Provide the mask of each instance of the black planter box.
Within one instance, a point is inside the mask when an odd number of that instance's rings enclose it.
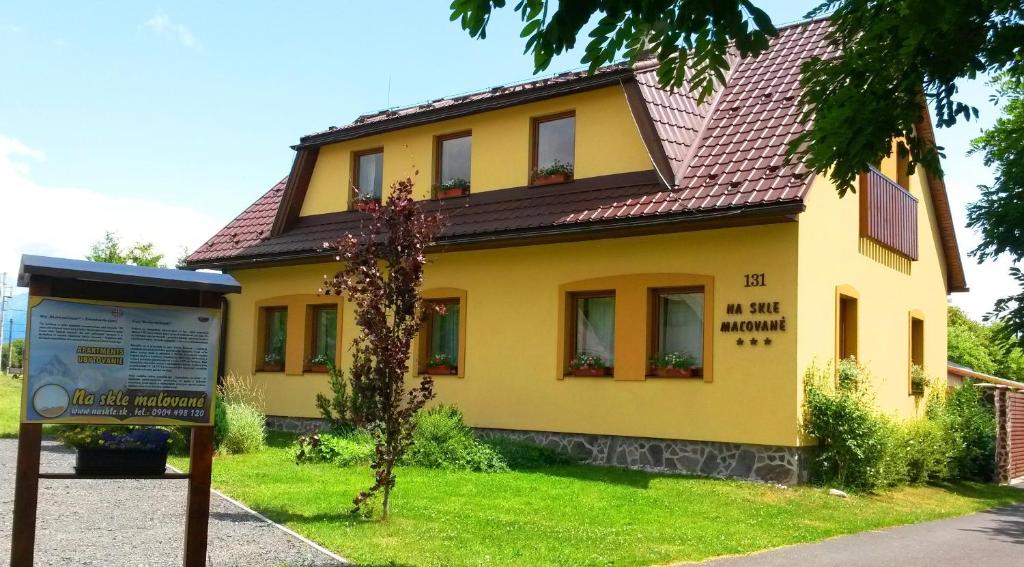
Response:
[[[166,448],[149,450],[145,449],[78,448],[75,469],[76,473],[81,476],[159,476],[165,473],[168,452]]]

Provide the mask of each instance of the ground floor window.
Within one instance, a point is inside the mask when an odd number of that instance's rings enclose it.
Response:
[[[286,307],[265,307],[263,311],[263,354],[261,362],[263,371],[280,371],[284,369],[287,335],[287,318],[288,312]]]
[[[838,312],[837,335],[838,349],[837,353],[838,359],[843,360],[857,356],[857,335],[858,301],[856,297],[840,294],[838,302]]]
[[[427,302],[429,307],[426,321],[424,325],[420,352],[421,356],[420,366],[422,370],[432,374],[457,374],[460,357],[460,339],[461,301],[457,298],[431,300]]]
[[[704,355],[704,341],[705,299],[703,286],[668,289],[656,289],[651,291],[651,316],[650,373],[669,376],[700,376]]]
[[[910,369],[910,394],[923,394],[925,390],[924,357],[924,319],[912,315],[910,318],[910,335],[909,339]]]
[[[591,366],[599,368],[614,368],[615,324],[615,293],[611,291],[605,292],[571,293],[570,309],[572,317],[569,332],[571,358],[569,362],[570,366]]]
[[[323,305],[321,306],[313,306],[311,310],[312,328],[309,361],[311,370],[325,371],[327,366],[335,361],[337,337],[337,305]]]

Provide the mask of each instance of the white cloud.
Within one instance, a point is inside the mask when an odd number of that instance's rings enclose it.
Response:
[[[193,33],[185,26],[171,20],[169,16],[162,12],[158,12],[144,23],[143,26],[162,36],[173,38],[186,48],[199,49],[200,43]]]
[[[200,211],[139,197],[114,197],[89,189],[43,185],[32,178],[30,165],[44,162],[45,154],[14,139],[0,135],[0,202],[5,213],[0,234],[0,272],[7,272],[10,278],[17,273],[21,255],[25,253],[75,258],[82,258],[87,254],[91,245],[102,237],[105,231],[115,231],[126,244],[142,241],[153,242],[157,251],[165,255],[165,262],[172,265],[186,247],[192,251],[218,230],[223,223]]]

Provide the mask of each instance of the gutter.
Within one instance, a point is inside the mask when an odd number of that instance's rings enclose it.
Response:
[[[954,374],[962,377],[980,380],[996,385],[1009,387],[1018,390],[1024,390],[1024,383],[998,377],[955,366],[948,364],[947,369],[948,373]]]

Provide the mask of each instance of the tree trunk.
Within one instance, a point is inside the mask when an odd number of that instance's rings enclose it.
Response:
[[[382,508],[382,515],[381,517],[382,521],[387,521],[389,514],[389,499],[391,488],[390,482],[384,485],[383,489]],[[385,473],[387,478],[391,481],[391,468],[389,465]]]

